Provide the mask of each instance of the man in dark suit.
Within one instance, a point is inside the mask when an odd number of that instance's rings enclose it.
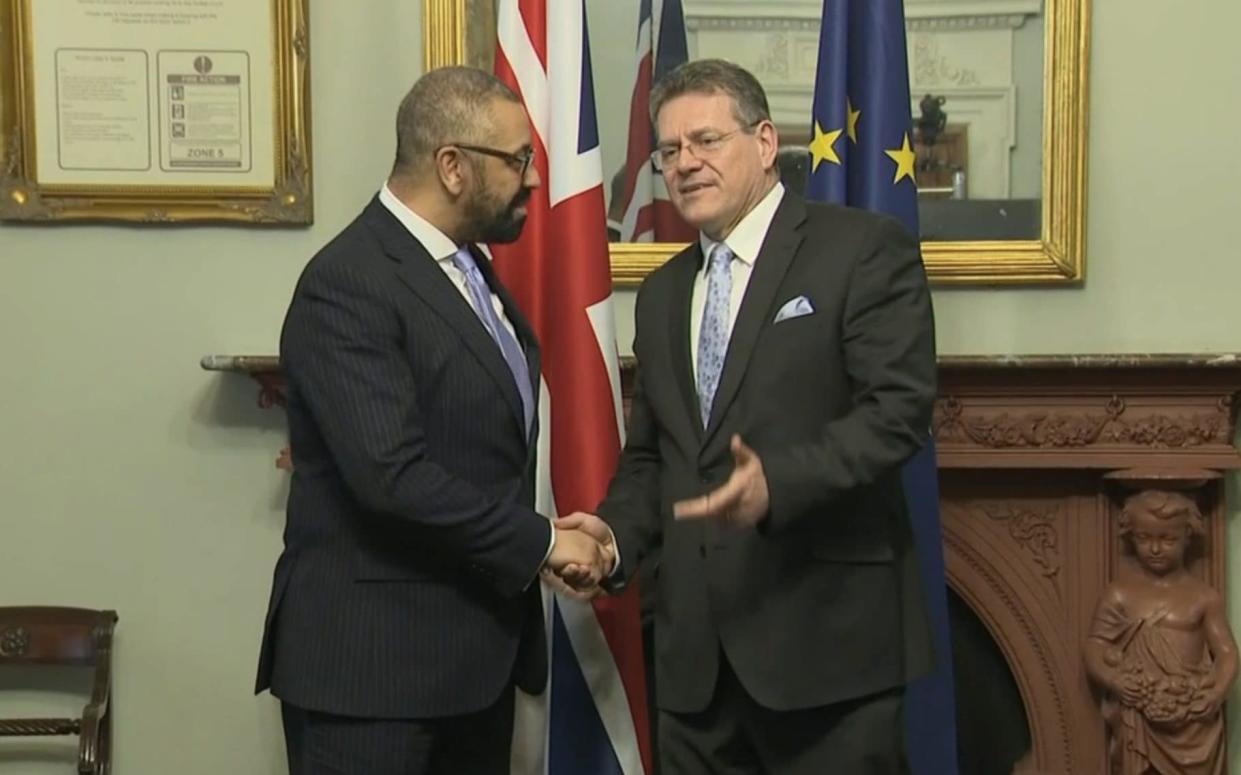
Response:
[[[761,85],[746,70],[715,59],[684,64],[656,85],[650,103],[659,141],[654,156],[676,207],[702,237],[645,279],[637,298],[634,349],[638,364],[625,451],[600,513],[613,532],[619,563],[610,581],[627,578],[652,548],[661,545],[655,625],[660,757],[664,775],[687,773],[906,773],[901,716],[903,687],[932,664],[930,640],[900,475],[901,465],[927,438],[936,384],[932,308],[917,242],[893,219],[839,206],[809,203],[781,184],[776,166],[778,139]],[[590,516],[575,515],[573,521],[603,539],[608,532]]]
[[[283,552],[276,567],[256,686],[281,698],[292,774],[507,773],[512,732],[513,686],[537,693],[546,683],[547,665],[538,574],[573,564],[586,584],[600,577],[605,551],[584,532],[558,529],[532,509],[539,377],[538,347],[530,328],[476,244],[514,241],[521,231],[530,190],[539,185],[527,117],[515,94],[489,74],[463,67],[426,73],[403,100],[397,114],[397,156],[392,175],[365,211],[312,259],[300,278],[285,320],[280,353],[289,384],[288,414],[294,463]]]

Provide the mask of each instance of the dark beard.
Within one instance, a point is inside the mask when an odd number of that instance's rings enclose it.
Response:
[[[482,195],[472,197],[466,208],[467,221],[476,235],[472,241],[479,243],[500,244],[509,244],[518,240],[524,227],[526,215],[516,215],[516,209],[530,200],[531,190],[523,188],[505,206],[497,206],[492,198]]]

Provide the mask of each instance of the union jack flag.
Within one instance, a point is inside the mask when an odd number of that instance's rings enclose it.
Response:
[[[684,19],[680,0],[640,0],[637,37],[631,93],[624,181],[618,200],[611,209],[613,213],[623,213],[620,221],[613,224],[622,242],[688,242],[697,238],[697,231],[684,222],[670,202],[662,176],[653,168],[650,157],[655,145],[649,114],[649,98],[652,85],[667,72],[687,61],[687,45]],[[657,18],[660,22],[657,31],[654,23]]]
[[[538,506],[541,513],[556,515],[593,510],[602,499],[619,455],[623,430],[601,163],[584,0],[500,0],[495,73],[521,96],[531,123],[537,168],[544,185],[530,199],[524,232],[518,243],[491,246],[496,270],[530,320],[543,346]],[[543,696],[518,695],[512,772],[533,775],[578,773],[636,775],[649,771],[650,759],[637,589],[589,604],[558,596],[543,588],[549,638],[550,684]]]

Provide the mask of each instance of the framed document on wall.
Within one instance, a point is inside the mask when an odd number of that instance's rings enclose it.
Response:
[[[22,221],[114,220],[148,222],[220,221],[277,224],[310,224],[313,219],[309,113],[307,0],[0,0],[0,219]]]

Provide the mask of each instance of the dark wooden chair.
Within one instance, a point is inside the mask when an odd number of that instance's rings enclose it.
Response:
[[[107,775],[110,770],[111,736],[111,717],[109,710],[111,691],[111,650],[113,631],[118,619],[116,611],[58,607],[0,607],[0,665],[16,665],[24,667],[53,666],[77,666],[93,668],[93,686],[90,699],[79,718],[0,719],[0,737],[77,735],[79,739],[78,768],[79,775]]]

